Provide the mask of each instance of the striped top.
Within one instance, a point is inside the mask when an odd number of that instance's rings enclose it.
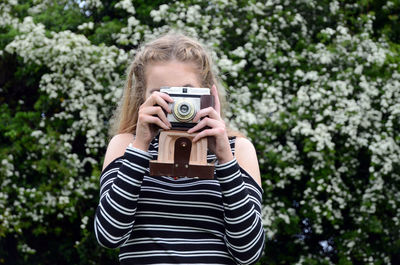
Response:
[[[100,178],[100,198],[95,217],[94,228],[97,240],[102,246],[110,248],[120,248],[119,260],[121,264],[251,264],[257,261],[262,253],[265,237],[261,217],[262,190],[250,175],[238,165],[236,159],[224,164],[215,163],[215,179],[209,180],[188,178],[156,177],[149,176],[149,160],[157,160],[158,138],[155,138],[150,145],[148,153],[132,147],[127,147],[125,154],[111,162],[103,171]],[[231,149],[234,154],[235,138],[230,138]],[[208,162],[215,160],[215,155],[208,154]]]

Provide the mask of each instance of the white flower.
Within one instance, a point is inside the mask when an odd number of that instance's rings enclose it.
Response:
[[[311,81],[317,81],[318,79],[318,73],[315,71],[311,71],[309,72],[308,72],[304,75],[303,80],[304,81],[310,80]]]
[[[88,23],[83,23],[83,24],[78,26],[78,29],[81,30],[87,29],[92,30],[94,27],[94,23],[92,22],[86,22]]]
[[[133,15],[134,13],[135,15],[135,9],[133,5],[131,0],[122,0],[116,4],[115,7],[117,8],[121,8],[125,10],[129,13]]]
[[[242,49],[244,48],[240,46],[237,48],[233,51],[232,50],[232,54],[238,57],[243,58],[246,56],[246,53],[244,49]]]
[[[87,224],[89,219],[88,216],[84,216],[81,221],[81,223],[80,227],[82,230],[86,228]]]
[[[331,1],[329,5],[330,11],[332,14],[336,14],[340,7],[339,6],[339,2],[337,1]]]

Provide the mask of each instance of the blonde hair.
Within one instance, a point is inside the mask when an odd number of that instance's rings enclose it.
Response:
[[[224,114],[227,107],[224,88],[220,83],[212,66],[212,60],[209,54],[198,41],[179,33],[168,33],[142,46],[136,54],[133,61],[128,69],[123,95],[122,102],[118,107],[111,122],[110,132],[109,130],[110,137],[122,133],[130,133],[135,134],[139,108],[145,102],[146,88],[146,80],[145,76],[146,70],[146,66],[151,63],[164,62],[175,60],[179,62],[189,62],[194,64],[199,71],[199,79],[202,86],[210,88],[214,85],[216,85],[221,105],[221,115],[224,119]]]

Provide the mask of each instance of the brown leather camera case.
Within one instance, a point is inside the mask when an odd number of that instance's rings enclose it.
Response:
[[[214,165],[207,163],[207,139],[203,138],[195,143],[191,143],[196,134],[190,134],[184,131],[170,130],[172,131],[161,131],[159,139],[159,150],[158,159],[150,161],[150,176],[162,176],[185,177],[207,179],[213,179],[214,175]]]

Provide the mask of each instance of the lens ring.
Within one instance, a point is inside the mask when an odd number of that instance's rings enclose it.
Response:
[[[179,101],[174,104],[173,113],[173,114],[177,121],[182,122],[187,122],[193,119],[195,115],[195,109],[193,105],[190,101],[180,100],[182,101]]]

